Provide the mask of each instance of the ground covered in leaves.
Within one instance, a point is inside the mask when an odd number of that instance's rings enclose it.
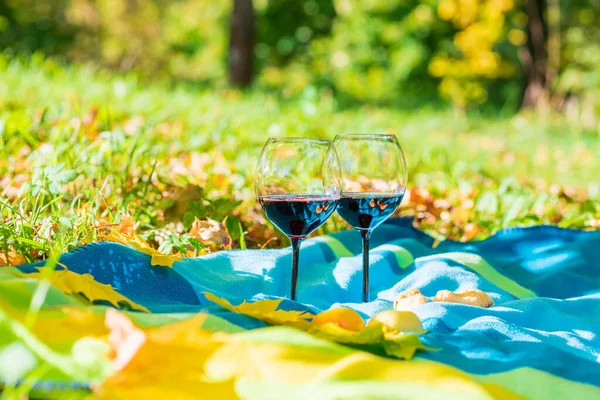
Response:
[[[600,228],[600,184],[596,176],[600,168],[600,135],[565,122],[558,116],[506,115],[502,116],[460,115],[444,110],[398,110],[371,105],[341,110],[330,93],[310,89],[290,99],[263,92],[213,91],[140,82],[134,75],[114,75],[87,67],[66,67],[38,56],[26,61],[0,57],[0,259],[0,265],[14,265],[37,260],[103,239],[132,241],[161,255],[192,256],[225,248],[286,247],[287,241],[266,221],[253,195],[254,168],[262,145],[269,136],[284,135],[330,138],[344,132],[395,132],[403,146],[409,166],[409,192],[398,214],[415,217],[415,224],[439,239],[471,240],[484,238],[502,228],[543,223],[581,229]],[[320,230],[325,233],[347,228],[336,215]]]

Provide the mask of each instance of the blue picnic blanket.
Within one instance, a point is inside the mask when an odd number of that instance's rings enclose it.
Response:
[[[546,226],[506,229],[484,241],[465,243],[445,241],[434,247],[434,239],[412,227],[411,219],[390,219],[373,232],[371,241],[370,290],[372,302],[361,304],[362,266],[360,235],[353,230],[307,239],[301,247],[297,302],[285,299],[279,307],[285,309],[304,309],[315,312],[339,306],[352,308],[367,319],[379,311],[391,309],[397,294],[414,286],[430,298],[443,289],[454,291],[476,288],[488,293],[496,304],[487,309],[465,305],[435,302],[422,305],[415,310],[428,333],[421,336],[423,344],[440,350],[419,353],[418,357],[450,365],[531,398],[600,398],[600,232],[585,232]],[[206,299],[202,293],[210,292],[235,304],[260,299],[286,297],[290,287],[291,249],[225,251],[175,263],[173,268],[150,266],[150,257],[125,246],[112,243],[95,243],[63,255],[60,262],[76,273],[91,273],[99,282],[111,284],[124,295],[155,313],[190,312],[204,311],[220,316],[246,329],[264,326],[262,322],[224,310]],[[36,264],[21,268],[31,272]]]

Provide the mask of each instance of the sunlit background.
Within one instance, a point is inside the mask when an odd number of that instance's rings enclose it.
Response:
[[[226,86],[231,68],[252,68],[252,73],[238,78],[238,84],[279,92],[286,97],[300,94],[310,86],[331,91],[342,105],[367,102],[405,107],[415,107],[439,102],[462,109],[481,105],[496,110],[516,111],[522,104],[566,109],[588,127],[595,127],[600,99],[600,3],[596,0],[550,1],[502,0],[254,0],[155,0],[1,0],[0,5],[0,46],[8,55],[38,52],[69,61],[88,62],[117,71],[134,71],[145,78],[184,82],[204,87],[220,88]],[[230,41],[236,52],[247,52],[248,57],[228,57]]]
[[[124,214],[132,215],[142,236],[165,251],[178,252],[195,218],[226,221],[235,247],[282,246],[286,244],[264,217],[253,195],[254,170],[261,146],[269,136],[284,135],[332,138],[342,132],[395,133],[403,145],[409,167],[409,190],[400,212],[437,238],[468,240],[485,237],[504,227],[545,223],[587,229],[600,227],[600,133],[600,0],[225,0],[0,0],[0,242],[29,261],[45,257],[52,243],[62,252],[96,240],[103,227],[118,223]],[[335,217],[323,229],[327,232],[346,227]]]

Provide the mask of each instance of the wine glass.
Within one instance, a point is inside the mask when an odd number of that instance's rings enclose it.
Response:
[[[268,219],[291,240],[293,257],[291,287],[291,299],[296,300],[299,253],[301,241],[325,222],[335,210],[339,202],[342,185],[338,157],[330,140],[287,137],[275,137],[268,140],[263,149],[258,163],[255,190],[258,202],[263,208]]]
[[[336,136],[333,142],[339,156],[343,179],[343,188],[337,211],[344,220],[360,232],[363,243],[363,302],[369,302],[369,238],[372,231],[379,225],[392,215],[399,206],[406,191],[407,170],[406,163],[402,149],[395,135],[391,134],[347,134]]]

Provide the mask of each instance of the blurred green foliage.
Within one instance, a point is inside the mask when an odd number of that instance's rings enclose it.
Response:
[[[525,44],[526,36],[523,30],[528,16],[516,8],[513,0],[495,0],[477,1],[455,0],[440,0],[437,11],[439,18],[451,24],[452,39],[439,48],[429,64],[429,74],[440,79],[440,93],[460,107],[464,107],[470,103],[483,103],[494,95],[495,105],[507,101],[518,102],[518,92],[520,84],[510,81],[511,78],[519,79],[519,66],[517,58],[517,47]]]
[[[382,103],[396,101],[405,106],[409,106],[435,100],[435,81],[427,74],[427,65],[437,41],[443,36],[443,28],[435,16],[435,6],[431,4],[421,4],[416,0],[409,0],[405,2],[371,0],[361,2],[335,1],[336,18],[333,23],[331,34],[313,40],[305,55],[291,62],[283,73],[269,69],[263,70],[262,82],[268,86],[282,86],[292,92],[299,90],[297,82],[302,80],[298,77],[303,73],[307,82],[332,88],[340,100],[354,100]]]
[[[64,54],[72,47],[77,29],[66,20],[66,1],[47,1],[42,2],[31,0],[0,0],[0,48],[18,52],[30,53],[40,49],[49,54]]]
[[[265,65],[284,66],[295,58],[301,57],[307,53],[313,40],[329,35],[336,15],[332,0],[274,0],[264,1],[255,2],[258,14],[258,37],[256,49],[256,55]]]
[[[300,95],[315,88],[332,93],[339,101],[351,104],[358,102],[414,107],[446,101],[461,109],[486,103],[489,109],[518,109],[525,80],[520,54],[528,45],[527,0],[261,0],[255,0],[256,28],[256,72],[255,87],[279,93],[285,97]],[[0,47],[6,51],[30,53],[37,50],[73,61],[90,61],[113,69],[135,71],[138,75],[215,87],[226,86],[229,25],[232,0],[26,0],[0,0]],[[552,43],[547,43],[548,65],[553,68],[550,85],[556,96],[553,102],[562,105],[576,119],[585,118],[590,128],[597,128],[600,103],[600,0],[549,1],[544,16]]]

